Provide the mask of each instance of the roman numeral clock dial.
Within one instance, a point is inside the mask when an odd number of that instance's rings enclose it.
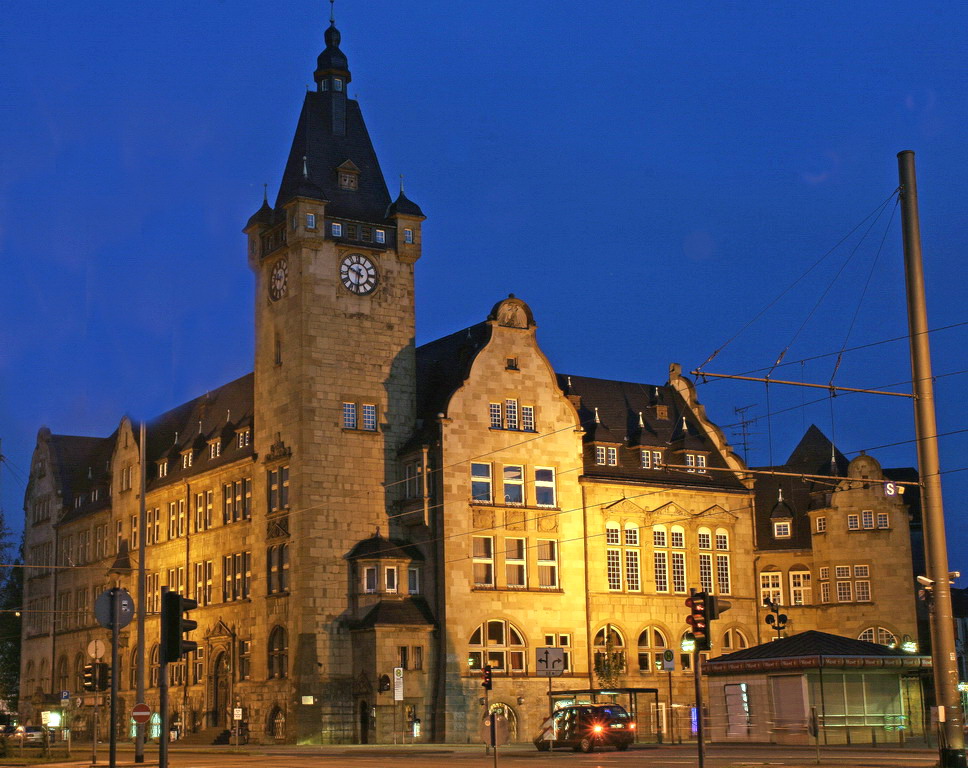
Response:
[[[343,259],[340,266],[340,279],[346,289],[358,295],[365,295],[371,293],[376,287],[378,280],[376,267],[369,258],[360,254],[350,254]]]

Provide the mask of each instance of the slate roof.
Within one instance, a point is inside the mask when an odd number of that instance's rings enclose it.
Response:
[[[418,548],[402,540],[385,538],[377,534],[371,537],[358,542],[346,556],[346,559],[361,559],[365,558],[388,559],[404,559],[422,562],[425,558]]]
[[[657,483],[746,490],[733,473],[722,472],[692,473],[684,469],[642,469],[640,455],[640,448],[653,448],[665,451],[665,462],[673,464],[685,464],[684,452],[706,453],[708,467],[727,467],[726,463],[678,393],[671,386],[626,382],[557,373],[558,385],[576,404],[585,434],[585,476],[624,480],[646,480]],[[597,443],[619,447],[617,466],[602,466],[595,463],[594,450]],[[659,418],[659,408],[666,409],[668,418]]]
[[[911,655],[897,648],[813,630],[801,633],[723,655],[710,660],[705,664],[710,665],[723,662],[766,659],[777,659],[813,656],[868,657],[876,656],[909,658]]]
[[[413,597],[400,600],[382,600],[374,605],[362,619],[352,625],[354,629],[368,629],[378,626],[394,625],[399,626],[435,626],[435,620],[426,601],[420,597]]]
[[[60,491],[62,502],[66,510],[61,520],[68,521],[110,507],[109,490],[112,478],[109,464],[117,438],[116,430],[110,437],[101,438],[51,434],[48,441],[51,460],[50,470],[54,475],[54,487]],[[90,502],[90,492],[96,488],[99,492],[98,501]],[[79,507],[75,506],[74,500],[80,494],[84,499]]]

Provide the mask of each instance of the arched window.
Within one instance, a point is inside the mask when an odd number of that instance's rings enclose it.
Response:
[[[670,545],[674,548],[685,548],[685,531],[683,527],[679,525],[675,525],[671,527],[670,534]]]
[[[722,643],[723,650],[740,650],[748,647],[748,641],[745,635],[740,629],[727,629],[723,636]]]
[[[858,639],[863,641],[870,642],[893,647],[897,646],[897,637],[889,630],[880,626],[874,627],[872,626],[865,629],[858,635]]]
[[[288,664],[288,642],[287,633],[284,627],[278,626],[272,630],[269,637],[268,652],[268,674],[269,678],[283,678],[287,677]]]
[[[626,670],[625,641],[624,636],[618,628],[611,624],[607,625],[599,629],[594,638],[593,647],[594,645],[595,666],[597,670],[606,662],[611,663],[621,671]],[[611,653],[611,659],[609,659],[608,653]]]
[[[285,728],[286,720],[284,712],[280,707],[276,706],[270,712],[267,724],[267,731],[272,738],[281,740],[285,738]]]
[[[25,670],[25,688],[29,696],[33,695],[35,691],[35,669],[33,661],[28,661]]]
[[[131,654],[130,661],[129,674],[130,678],[129,682],[130,690],[135,691],[137,688],[137,658],[138,652],[136,648]]]
[[[151,650],[149,658],[149,676],[148,687],[157,687],[159,683],[159,667],[160,649],[158,644],[155,644]]]
[[[68,690],[81,692],[83,689],[83,671],[87,661],[85,656],[83,653],[79,653],[75,656],[74,663],[74,676],[72,686],[68,688]]]
[[[621,530],[619,524],[610,520],[605,526],[606,534],[606,544],[617,546],[621,544]]]
[[[720,551],[729,551],[729,534],[727,530],[723,528],[717,528],[715,536],[716,549]]]
[[[62,655],[57,662],[55,683],[58,691],[70,690],[69,681],[70,683],[68,659],[66,655]]]
[[[47,659],[45,658],[40,662],[38,681],[38,687],[45,692],[50,685],[49,670],[49,665]]]
[[[708,528],[703,527],[699,528],[697,533],[698,547],[702,550],[708,550],[712,549],[712,531]]]
[[[665,634],[657,627],[648,627],[640,633],[638,640],[638,668],[641,673],[651,673],[657,670],[661,664],[663,652],[668,646]]]
[[[489,620],[476,628],[469,641],[468,663],[471,669],[480,669],[485,663],[490,665],[494,672],[524,672],[526,661],[525,642],[523,634],[511,623],[504,620]]]

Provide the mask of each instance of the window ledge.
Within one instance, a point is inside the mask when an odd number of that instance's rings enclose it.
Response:
[[[488,592],[525,593],[540,593],[563,594],[564,590],[559,587],[520,587],[492,586],[476,584],[472,586],[472,591]]]

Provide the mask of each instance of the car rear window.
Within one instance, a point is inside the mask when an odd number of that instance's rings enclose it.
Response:
[[[605,715],[610,718],[622,720],[629,719],[629,714],[624,708],[616,705],[602,707],[600,711]]]

